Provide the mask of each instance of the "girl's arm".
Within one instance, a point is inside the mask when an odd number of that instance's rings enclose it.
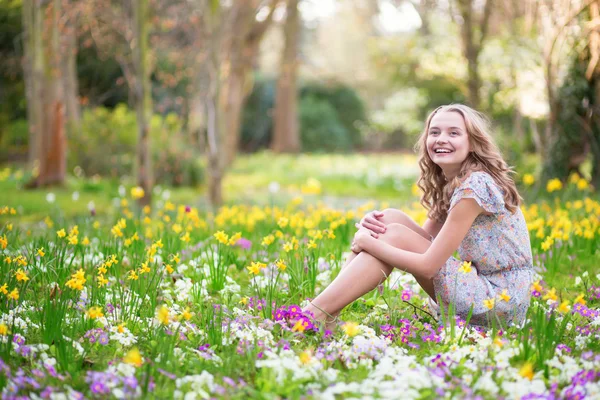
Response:
[[[423,229],[432,237],[435,238],[439,233],[443,225],[443,223],[428,218],[423,225]]]
[[[415,275],[431,279],[452,255],[466,235],[476,217],[485,210],[472,198],[464,198],[458,202],[448,215],[447,219],[430,247],[423,254],[402,250],[366,234],[356,235],[355,240],[360,248],[387,264]]]

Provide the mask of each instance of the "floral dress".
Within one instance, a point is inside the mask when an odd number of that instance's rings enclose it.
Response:
[[[524,217],[519,208],[514,214],[505,208],[503,192],[487,172],[472,172],[454,192],[451,198],[449,212],[462,198],[473,198],[488,213],[477,216],[458,249],[459,259],[451,257],[434,277],[434,287],[436,295],[447,306],[451,301],[455,306],[455,313],[464,319],[467,315],[472,305],[473,311],[470,323],[476,325],[490,325],[492,318],[497,318],[504,324],[519,324],[523,322],[530,303],[530,290],[533,274],[532,257],[529,234]],[[459,269],[464,261],[472,261],[471,270],[467,272]]]

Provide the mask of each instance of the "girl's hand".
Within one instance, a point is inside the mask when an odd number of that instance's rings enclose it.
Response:
[[[377,219],[383,217],[384,213],[375,209],[374,211],[367,213],[355,226],[360,229],[363,228],[367,229],[372,237],[378,238],[378,233],[385,233],[386,229],[386,225],[382,222]]]
[[[351,247],[352,251],[357,254],[366,249],[365,247],[369,240],[373,240],[372,234],[368,229],[364,228],[360,228],[356,233],[352,242]]]

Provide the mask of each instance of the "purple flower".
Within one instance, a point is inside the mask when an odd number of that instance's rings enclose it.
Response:
[[[24,344],[25,344],[25,338],[22,336],[18,334],[14,334],[13,338],[13,342],[21,346]]]
[[[106,333],[102,333],[99,337],[99,339],[98,340],[101,345],[107,345],[109,342],[109,338],[107,334]]]
[[[91,384],[90,389],[92,393],[97,394],[109,394],[110,390],[109,389],[103,382],[99,381],[96,381]]]
[[[53,394],[54,388],[50,386],[48,386],[40,393],[40,397],[43,399],[50,399],[52,394]]]
[[[132,389],[136,389],[138,385],[138,382],[135,376],[129,376],[123,378],[123,381],[126,386]]]
[[[235,244],[245,250],[247,250],[251,248],[252,244],[253,243],[249,240],[245,238],[240,238]]]
[[[409,290],[404,290],[401,297],[403,301],[408,301],[410,300],[412,296],[412,292]]]
[[[226,376],[224,377],[223,378],[223,382],[228,385],[234,387],[236,386],[235,381],[232,379]]]

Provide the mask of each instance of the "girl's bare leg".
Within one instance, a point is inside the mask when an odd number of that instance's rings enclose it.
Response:
[[[379,220],[387,226],[391,224],[400,224],[405,226],[419,235],[428,240],[430,239],[429,234],[410,217],[405,213],[397,209],[388,208],[388,209],[383,210],[383,217]],[[351,252],[340,270],[344,270],[359,254]],[[421,286],[428,285],[426,280],[419,281],[419,278],[417,278]],[[332,317],[336,317],[340,312],[329,313]],[[433,287],[431,283],[431,291],[433,294]],[[384,235],[384,233],[379,233],[380,235]],[[400,246],[395,246],[400,248]]]
[[[386,225],[395,224],[399,224],[404,225],[427,240],[431,239],[430,238],[429,234],[410,217],[405,213],[397,209],[388,208],[383,211],[384,216],[379,219]],[[343,269],[351,263],[355,259],[358,254],[352,252],[348,257],[342,268]]]
[[[331,284],[304,309],[312,312],[317,320],[326,320],[328,316],[337,315],[344,307],[375,288],[386,279],[392,271],[393,267],[384,263],[370,254],[363,251],[356,256],[339,274]],[[431,242],[404,225],[393,223],[387,226],[386,233],[380,235],[378,240],[383,240],[389,244],[404,250],[423,253],[429,248]],[[431,298],[435,299],[432,281],[423,277],[414,276]]]

